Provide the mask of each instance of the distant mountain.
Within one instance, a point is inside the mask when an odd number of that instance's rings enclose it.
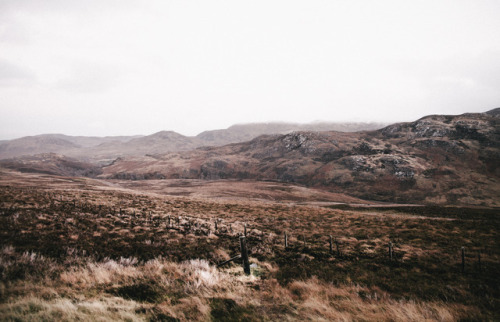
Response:
[[[106,164],[119,157],[134,156],[143,156],[147,154],[163,154],[169,152],[184,151],[203,146],[216,146],[247,141],[263,134],[282,134],[297,130],[306,130],[315,131],[334,130],[349,131],[366,130],[383,127],[381,123],[323,123],[301,124],[277,123],[263,123],[259,124],[236,125],[224,130],[206,131],[195,137],[189,137],[170,131],[163,131],[147,136],[88,137],[82,136],[68,136],[60,134],[50,134],[26,137],[8,141],[0,142],[0,159],[4,159],[28,155],[34,155],[42,153],[56,153],[72,157],[87,162],[93,162],[101,164]]]
[[[234,125],[226,129],[221,130],[205,131],[196,136],[206,145],[219,146],[234,143],[249,141],[261,135],[272,134],[286,134],[295,131],[329,131],[350,132],[374,130],[382,128],[389,124],[381,123],[329,123],[325,122],[321,123],[299,124],[274,122],[272,123],[259,123]]]
[[[57,153],[67,151],[73,149],[80,148],[80,145],[76,144],[57,135],[49,135],[30,136],[4,142],[0,144],[0,154],[1,158],[8,158],[23,155],[44,153],[48,151]]]
[[[126,136],[102,137],[70,136],[59,134],[45,134],[43,135],[31,136],[10,140],[0,141],[0,159],[4,159],[26,155],[34,155],[44,153],[49,153],[72,154],[78,155],[80,154],[74,151],[78,151],[97,146],[101,144],[119,144],[138,137],[139,136]]]
[[[92,147],[107,143],[115,143],[120,142],[122,143],[130,141],[130,140],[143,137],[139,135],[133,136],[109,136],[105,137],[83,136],[70,136],[59,134],[54,135],[71,142],[83,148]]]
[[[90,148],[67,152],[67,155],[83,160],[94,162],[101,162],[108,163],[119,157],[134,156],[144,156],[150,154],[162,154],[174,151],[184,151],[194,149],[204,144],[197,139],[192,137],[187,137],[172,131],[162,131],[154,134],[133,139],[126,142],[113,142],[105,143]]]
[[[448,115],[433,115],[422,118],[414,122],[393,124],[379,130],[363,132],[321,132],[301,131],[280,135],[264,135],[247,142],[232,144],[220,147],[205,147],[190,151],[143,157],[123,158],[104,168],[101,177],[122,179],[183,178],[209,179],[249,179],[282,181],[323,188],[335,192],[343,192],[363,199],[398,202],[500,206],[500,108],[484,113],[466,114],[454,116]]]

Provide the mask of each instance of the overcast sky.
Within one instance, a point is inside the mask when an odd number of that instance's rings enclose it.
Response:
[[[236,123],[276,121],[299,122],[324,121],[410,121],[429,114],[458,114],[466,112],[482,112],[500,106],[500,0],[360,1],[337,0],[317,1],[218,1],[42,0],[0,0],[0,140],[45,133],[62,133],[70,135],[117,135],[150,134],[162,130],[173,130],[186,135],[195,135],[204,130],[224,128]]]

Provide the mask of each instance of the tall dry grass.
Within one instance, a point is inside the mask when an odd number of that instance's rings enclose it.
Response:
[[[230,320],[271,320],[348,321],[360,320],[377,321],[452,321],[480,316],[477,308],[458,304],[394,299],[380,289],[363,287],[353,284],[337,286],[312,278],[302,281],[295,281],[285,286],[279,284],[273,276],[277,269],[271,264],[252,260],[257,266],[251,276],[243,275],[240,268],[235,266],[220,270],[203,260],[192,260],[176,264],[160,258],[141,263],[134,258],[108,259],[99,262],[83,258],[69,266],[32,253],[19,254],[11,247],[4,247],[0,253],[1,284],[0,319],[7,321],[33,320],[48,321],[102,321],[115,320],[134,321],[170,319],[207,321],[226,318]],[[23,274],[12,278],[21,267]]]

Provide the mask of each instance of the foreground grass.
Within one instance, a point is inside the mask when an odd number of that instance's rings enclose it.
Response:
[[[178,263],[169,262],[161,258],[140,262],[133,258],[109,259],[97,262],[87,258],[68,258],[63,265],[51,259],[32,253],[19,254],[11,247],[4,247],[1,252],[0,266],[3,276],[13,276],[16,270],[24,270],[22,279],[1,282],[0,318],[6,321],[38,320],[43,321],[95,321],[118,320],[136,321],[215,320],[246,320],[251,321],[272,320],[341,320],[414,321],[430,320],[445,321],[480,318],[482,314],[476,308],[459,304],[452,304],[436,301],[395,300],[387,293],[377,288],[362,287],[353,283],[335,286],[314,277],[295,281],[284,286],[279,284],[275,276],[278,269],[272,265],[252,259],[255,264],[251,276],[242,276],[240,268],[235,266],[220,271],[203,260],[194,260]]]

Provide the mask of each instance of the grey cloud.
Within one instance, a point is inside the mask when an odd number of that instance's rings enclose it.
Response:
[[[81,63],[74,65],[73,69],[69,72],[66,78],[62,79],[56,83],[56,87],[63,90],[79,93],[104,92],[116,86],[119,79],[120,73],[118,69],[108,65],[104,65],[88,63]]]
[[[467,89],[474,91],[475,95],[479,97],[484,94],[493,90],[497,93],[500,86],[500,51],[489,51],[475,57],[469,57],[465,59],[455,60],[451,59],[445,62],[441,62],[441,67],[435,65],[435,71],[428,83],[431,87],[443,81],[448,84],[457,88],[457,96],[460,96],[462,90]]]
[[[488,51],[474,57],[468,57],[461,59],[450,59],[446,61],[442,61],[438,64],[431,64],[425,73],[424,82],[429,92],[429,100],[440,106],[452,106],[463,111],[473,111],[470,109],[489,109],[497,106],[500,101],[500,92],[497,91],[500,86],[500,51]]]
[[[36,82],[36,75],[31,71],[5,60],[0,60],[0,86],[10,86],[27,85],[32,84]]]
[[[476,61],[471,63],[466,67],[465,72],[478,83],[483,86],[488,87],[497,91],[500,86],[500,51],[490,51],[482,54]]]
[[[4,21],[0,23],[0,43],[8,44],[12,44],[23,45],[30,43],[30,38],[29,33],[25,26],[18,24],[8,22],[8,19],[1,19]]]
[[[63,12],[74,11],[81,12],[108,9],[115,9],[126,6],[130,4],[134,4],[134,1],[122,0],[110,0],[106,1],[98,0],[86,0],[84,1],[78,0],[5,0],[0,0],[0,15],[7,15],[14,12],[26,12],[39,13],[44,11],[57,12]]]

